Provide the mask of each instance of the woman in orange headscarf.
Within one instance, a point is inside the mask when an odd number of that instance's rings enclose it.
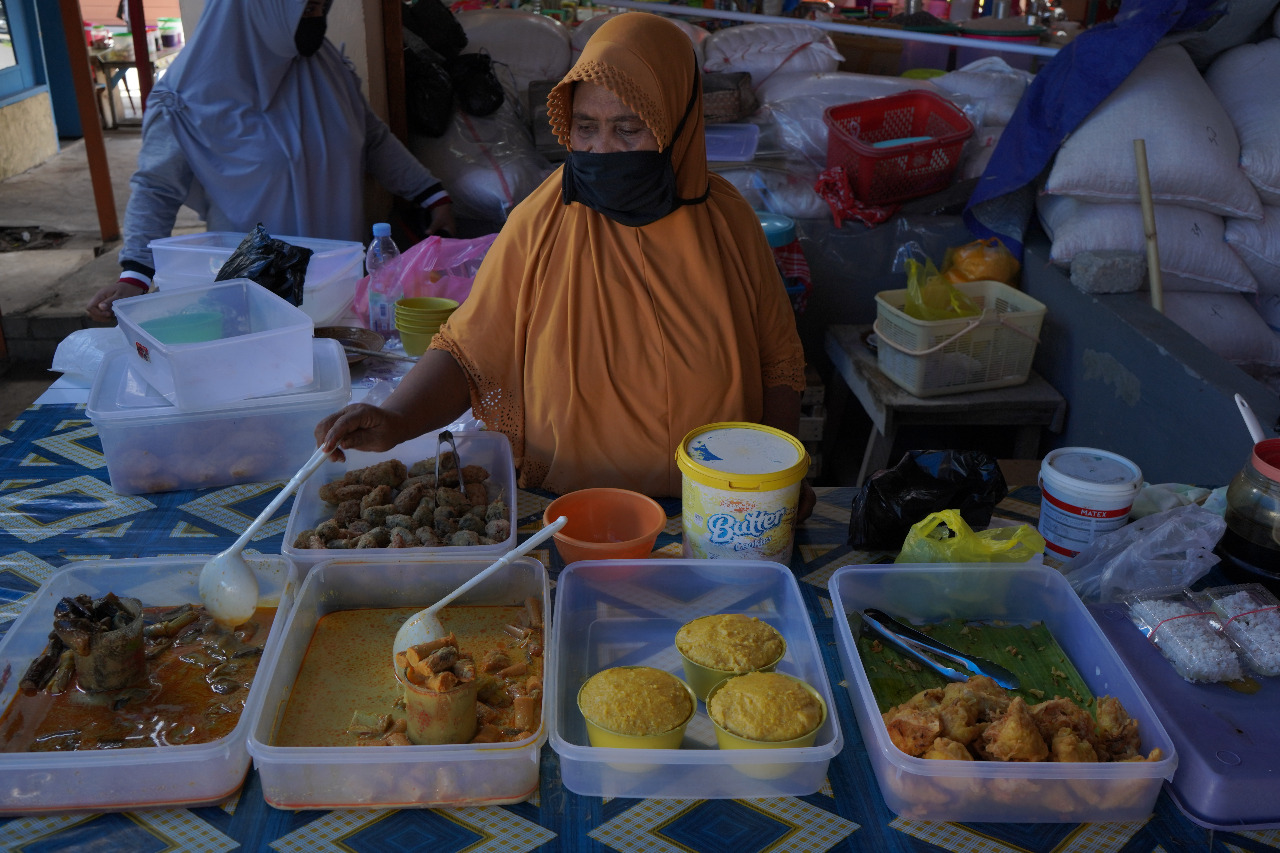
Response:
[[[580,58],[548,98],[551,127],[569,151],[565,164],[515,209],[484,260],[470,294],[381,409],[355,404],[320,423],[316,440],[327,448],[379,450],[448,424],[471,406],[476,417],[510,437],[521,486],[563,492],[594,486],[624,487],[656,496],[680,495],[681,483],[674,452],[689,430],[715,421],[757,422],[796,433],[804,362],[794,317],[756,213],[731,184],[707,169],[700,73],[688,38],[676,25],[656,15],[636,12],[613,18],[593,34]],[[807,515],[811,493],[806,489],[800,512]]]

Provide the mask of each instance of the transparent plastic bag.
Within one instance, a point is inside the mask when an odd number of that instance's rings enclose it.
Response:
[[[1064,569],[1064,576],[1085,603],[1106,603],[1122,601],[1127,595],[1146,590],[1188,587],[1207,573],[1220,560],[1213,552],[1227,525],[1222,517],[1194,503],[1150,515],[1102,535],[1081,550]]]
[[[954,283],[976,281],[996,281],[1016,287],[1020,271],[1020,263],[998,238],[978,240],[950,249],[944,262],[943,273],[949,281]]]
[[[895,563],[1028,562],[1040,556],[1046,546],[1043,537],[1033,528],[1028,525],[997,527],[975,532],[965,521],[958,511],[948,509],[931,514],[911,528]]]

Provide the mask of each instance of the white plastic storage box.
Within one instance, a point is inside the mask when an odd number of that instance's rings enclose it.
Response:
[[[318,326],[331,324],[350,307],[358,280],[363,276],[364,246],[358,242],[271,235],[282,242],[312,250],[305,277],[302,308]],[[206,232],[152,240],[149,246],[153,252],[156,288],[161,291],[212,283],[223,265],[247,235],[234,232]]]
[[[121,330],[131,348],[133,365],[144,378],[176,407],[188,411],[210,410],[249,398],[294,391],[310,384],[314,379],[311,340],[315,327],[310,317],[284,299],[248,279],[236,279],[174,291],[160,292],[117,301],[113,306]]]
[[[993,281],[962,282],[955,285],[983,310],[980,316],[926,322],[906,314],[907,289],[876,293],[877,313],[875,328],[878,338],[878,365],[885,375],[917,398],[1019,385],[1028,379],[1046,309],[1044,304],[1004,283]]]
[[[744,798],[797,796],[815,793],[823,784],[830,760],[841,751],[843,740],[821,653],[796,579],[787,566],[767,561],[648,560],[574,562],[558,576],[552,645],[557,657],[546,683],[550,698],[550,743],[559,756],[563,784],[570,790],[581,795],[638,798]],[[752,750],[718,750],[714,727],[700,701],[679,750],[590,747],[584,722],[575,699],[588,677],[613,666],[646,665],[684,677],[681,659],[673,642],[678,629],[693,618],[720,613],[746,613],[776,628],[786,640],[786,652],[776,671],[801,679],[815,689],[827,705],[827,718],[811,747]]]
[[[245,741],[269,684],[261,664],[247,697],[240,721],[228,736],[209,743],[136,748],[34,753],[0,752],[0,815],[52,812],[133,810],[146,807],[185,808],[216,804],[233,795],[243,782],[250,760]],[[144,607],[165,607],[199,603],[198,578],[206,557],[121,559],[76,563],[54,573],[39,588],[0,642],[0,671],[11,675],[0,681],[0,708],[7,708],[15,696],[22,673],[47,645],[56,604],[62,597],[86,594],[96,598],[109,593],[138,598]],[[286,618],[297,592],[297,578],[291,562],[279,556],[247,557],[259,580],[260,606],[276,606],[276,614],[264,648],[263,659],[276,656]]]
[[[974,822],[1104,822],[1143,821],[1150,815],[1165,779],[1172,779],[1178,763],[1173,742],[1127,668],[1062,574],[1051,568],[975,562],[971,564],[918,564],[846,566],[835,571],[828,584],[835,617],[836,641],[856,719],[884,800],[892,811],[912,820]],[[926,624],[950,619],[995,620],[1028,624],[1042,621],[1096,697],[1115,696],[1139,726],[1143,755],[1159,748],[1163,757],[1153,762],[1098,762],[1080,763],[935,760],[910,757],[891,742],[859,653],[853,631],[865,608],[877,608],[910,624]],[[1041,700],[1032,695],[1024,697],[1030,705]]]
[[[503,433],[478,430],[452,433],[463,466],[480,465],[491,474],[486,486],[491,501],[499,495],[506,504],[511,533],[507,539],[492,545],[416,547],[403,548],[317,549],[295,547],[299,534],[334,516],[337,507],[320,499],[319,490],[325,483],[339,479],[350,470],[367,467],[388,459],[398,459],[407,466],[437,456],[437,433],[430,433],[402,443],[389,451],[376,453],[351,450],[344,451],[347,462],[326,461],[297,491],[284,536],[281,552],[293,559],[303,573],[320,562],[333,559],[382,561],[386,559],[423,560],[496,559],[516,546],[518,535],[516,515],[518,494],[510,442]],[[448,443],[439,446],[441,451],[450,451]]]
[[[137,494],[289,479],[314,452],[314,425],[348,403],[351,395],[350,375],[342,344],[332,339],[312,339],[313,382],[293,392],[230,403],[216,411],[185,412],[176,408],[143,380],[127,350],[108,352],[96,376],[87,403],[87,414],[98,431],[113,490],[120,494]]]
[[[541,724],[533,737],[513,743],[329,747],[285,747],[272,745],[318,620],[327,613],[358,608],[427,607],[490,565],[489,559],[431,563],[326,561],[307,576],[285,627],[281,644],[262,665],[270,688],[252,723],[248,742],[267,803],[281,809],[384,808],[491,805],[524,801],[538,789],[541,745],[546,741],[548,705],[544,692]],[[457,604],[520,605],[530,596],[540,601],[547,617],[551,612],[548,578],[541,562],[520,556],[459,598]],[[393,679],[392,636],[386,637],[387,676]],[[544,640],[544,668],[549,670],[554,664],[555,650]]]

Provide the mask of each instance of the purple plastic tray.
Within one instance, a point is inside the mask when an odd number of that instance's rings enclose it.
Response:
[[[1141,688],[1174,743],[1180,761],[1172,781],[1166,783],[1173,800],[1189,819],[1207,829],[1238,830],[1280,828],[1280,780],[1275,769],[1280,766],[1280,740],[1276,728],[1280,703],[1280,677],[1266,678],[1252,674],[1260,687],[1254,694],[1240,692],[1224,684],[1190,683],[1181,677],[1131,621],[1125,604],[1089,605],[1089,610]]]

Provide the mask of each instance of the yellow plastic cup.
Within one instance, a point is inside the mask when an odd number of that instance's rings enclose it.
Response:
[[[782,650],[776,659],[758,668],[740,670],[720,670],[696,662],[687,657],[677,645],[676,649],[681,658],[686,679],[699,700],[705,702],[713,688],[722,682],[730,678],[756,671],[773,672],[786,655],[786,640],[777,632],[783,644]]]
[[[765,741],[743,737],[723,728],[711,717],[719,749],[727,750],[770,750],[813,747],[819,732],[827,722],[828,708],[818,691],[806,682],[793,676],[783,674],[803,687],[819,704],[822,710],[821,718],[813,730],[799,737],[784,741]],[[734,769],[747,776],[759,779],[771,779],[783,777],[795,771],[799,766],[794,763],[770,763],[766,764],[734,764]],[[707,697],[708,706],[714,697],[731,679],[726,679],[713,687]]]

